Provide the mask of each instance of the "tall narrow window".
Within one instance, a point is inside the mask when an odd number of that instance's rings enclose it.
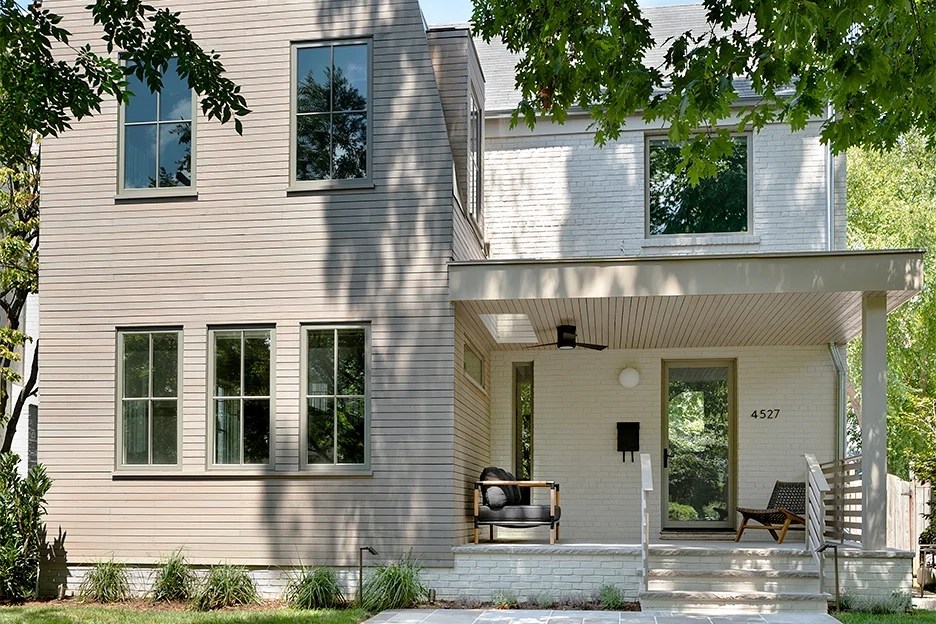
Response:
[[[469,126],[468,149],[468,214],[475,222],[480,222],[482,213],[483,187],[482,163],[483,159],[483,113],[473,92],[472,92],[469,99]]]
[[[366,327],[342,327],[326,328],[308,327],[305,336],[306,365],[305,386],[305,436],[306,440],[305,463],[309,465],[363,465],[367,464],[368,388],[368,333]]]
[[[513,374],[514,395],[515,455],[515,476],[521,480],[531,480],[533,475],[534,442],[533,373],[533,362],[528,362],[514,363]]]
[[[749,153],[747,136],[735,137],[735,145],[733,153],[716,163],[718,172],[714,177],[704,178],[695,185],[691,184],[687,173],[678,169],[681,159],[679,147],[664,139],[649,139],[647,144],[648,156],[647,176],[648,184],[648,216],[647,231],[649,235],[743,233],[751,231],[749,184]]]
[[[176,465],[179,459],[179,376],[178,372],[180,332],[176,330],[156,331],[138,331],[129,330],[118,333],[119,370],[120,424],[119,464],[127,466],[154,465]]]
[[[214,464],[269,464],[271,455],[271,381],[272,373],[271,356],[273,333],[270,329],[228,329],[212,331],[213,351],[212,387],[214,452]]]
[[[293,99],[294,103],[294,151],[293,182],[364,179],[369,176],[368,139],[369,107],[369,45],[363,42],[298,45],[294,49]]]
[[[463,347],[463,366],[465,373],[477,383],[481,388],[485,387],[485,382],[483,373],[484,369],[484,363],[481,357],[466,343]]]
[[[185,187],[194,187],[193,146],[193,92],[178,73],[176,59],[171,59],[162,77],[163,85],[159,92],[152,92],[146,84],[134,75],[128,76],[128,89],[133,94],[122,109],[122,166],[120,191]]]

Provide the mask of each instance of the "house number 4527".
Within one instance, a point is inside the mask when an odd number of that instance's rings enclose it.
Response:
[[[780,409],[763,409],[759,410],[754,410],[749,417],[757,419],[775,419],[779,417],[780,413]]]

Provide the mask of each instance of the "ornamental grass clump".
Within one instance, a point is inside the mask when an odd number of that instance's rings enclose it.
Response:
[[[607,610],[623,610],[628,604],[627,598],[623,589],[615,585],[607,584],[600,587],[598,591],[598,600],[602,607]]]
[[[421,566],[417,563],[404,556],[398,563],[390,564],[379,567],[369,574],[363,585],[361,605],[366,611],[377,612],[389,609],[411,608],[428,598],[428,590],[423,584],[420,576]]]
[[[127,601],[131,596],[130,588],[125,565],[111,560],[96,563],[84,578],[79,587],[79,598],[104,603]]]
[[[149,595],[153,601],[187,601],[193,596],[197,583],[197,576],[185,559],[181,548],[174,552],[159,566]]]
[[[235,606],[255,604],[260,603],[260,596],[246,568],[237,566],[225,565],[218,565],[211,568],[194,596],[193,605],[197,610],[205,611]]]
[[[345,605],[345,600],[334,572],[331,568],[319,566],[303,566],[292,575],[285,591],[284,598],[291,607],[298,609],[310,609],[337,608]]]

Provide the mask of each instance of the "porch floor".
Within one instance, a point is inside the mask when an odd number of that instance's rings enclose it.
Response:
[[[478,544],[469,543],[455,547],[454,551],[458,553],[500,553],[546,552],[560,554],[640,554],[641,545],[637,543],[612,543],[582,542],[563,540],[552,545],[546,543],[541,539],[521,539],[499,538],[492,542],[483,540]],[[668,550],[693,551],[702,554],[706,553],[731,552],[775,551],[806,552],[805,543],[800,539],[788,539],[781,545],[769,539],[762,541],[747,540],[740,542],[729,540],[684,539],[670,540],[659,539],[651,542],[650,546],[652,554]]]
[[[709,616],[672,613],[656,613],[603,611],[548,610],[473,610],[451,609],[415,609],[413,610],[385,611],[367,620],[365,624],[839,624],[836,619],[826,614],[796,613],[752,614],[732,614],[726,609],[726,614]]]

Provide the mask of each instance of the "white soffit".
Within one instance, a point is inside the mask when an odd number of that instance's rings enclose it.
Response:
[[[535,344],[539,342],[538,338],[527,314],[481,314],[480,318],[495,341],[500,344],[510,343],[527,344]]]

